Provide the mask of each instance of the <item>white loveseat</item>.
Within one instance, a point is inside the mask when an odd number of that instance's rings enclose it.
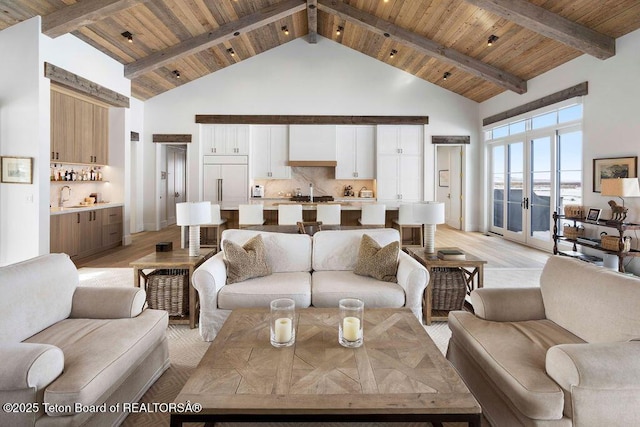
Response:
[[[385,282],[353,273],[362,236],[368,233],[381,247],[400,239],[398,231],[394,229],[367,229],[320,231],[311,236],[303,234],[292,234],[230,229],[222,232],[222,243],[226,240],[242,245],[258,234],[262,235],[267,254],[267,260],[272,270],[271,275],[228,285],[223,250],[204,263],[193,273],[193,285],[199,291],[200,306],[200,332],[204,340],[212,341],[231,311],[236,308],[259,307],[268,307],[271,300],[279,298],[292,298],[298,307],[337,307],[340,299],[350,297],[362,299],[366,307],[409,308],[421,321],[423,294],[428,282],[428,272],[424,267],[401,250],[398,257],[397,283]]]
[[[146,292],[136,287],[79,287],[79,272],[66,254],[50,254],[0,268],[0,311],[3,317],[0,326],[0,402],[14,404],[0,412],[0,426],[105,426],[118,425],[128,414],[123,408],[124,403],[137,402],[144,393],[169,366],[166,332],[168,317],[166,311],[143,309]]]

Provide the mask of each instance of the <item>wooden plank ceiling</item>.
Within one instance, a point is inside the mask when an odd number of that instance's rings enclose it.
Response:
[[[0,0],[0,30],[37,15],[43,15],[43,32],[53,37],[70,32],[125,65],[125,74],[132,79],[132,96],[144,100],[298,38],[305,37],[312,43],[317,34],[475,101],[482,102],[506,90],[522,93],[526,91],[526,81],[585,53],[601,58],[614,56],[614,39],[640,28],[640,0],[278,0],[80,0]],[[486,45],[491,35],[499,37],[490,48]],[[132,44],[121,34],[126,31],[133,35]]]

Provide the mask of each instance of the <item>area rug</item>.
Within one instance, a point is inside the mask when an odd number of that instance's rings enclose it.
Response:
[[[169,325],[167,333],[171,366],[141,398],[142,403],[172,402],[194,370],[208,348],[209,343],[202,341],[197,328],[192,330],[186,325]],[[133,286],[133,270],[129,268],[80,268],[79,273],[81,286]],[[527,286],[537,286],[541,269],[485,269],[484,287]],[[164,413],[131,414],[122,425],[131,427],[148,426],[169,426],[169,416]],[[444,355],[451,335],[447,322],[434,322],[424,328]],[[424,423],[323,423],[323,427],[415,427],[429,425]],[[220,423],[220,427],[318,427],[313,423],[271,423],[267,424],[243,423]],[[445,427],[452,427],[463,424],[454,423],[445,423]]]

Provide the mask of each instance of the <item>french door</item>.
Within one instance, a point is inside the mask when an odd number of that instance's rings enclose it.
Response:
[[[491,219],[490,230],[509,239],[545,249],[552,248],[552,211],[555,207],[555,133],[547,133],[525,134],[492,143],[489,147],[489,155],[491,168],[490,185],[490,193]]]

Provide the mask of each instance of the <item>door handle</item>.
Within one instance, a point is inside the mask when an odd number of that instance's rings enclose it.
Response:
[[[177,198],[180,197],[180,193],[179,192],[175,192],[174,196]]]
[[[521,205],[521,207],[524,207],[524,209],[529,209],[529,199],[525,197],[522,202]]]
[[[223,186],[222,179],[218,179],[217,181],[218,189],[218,197],[217,201],[222,201],[222,196]]]

